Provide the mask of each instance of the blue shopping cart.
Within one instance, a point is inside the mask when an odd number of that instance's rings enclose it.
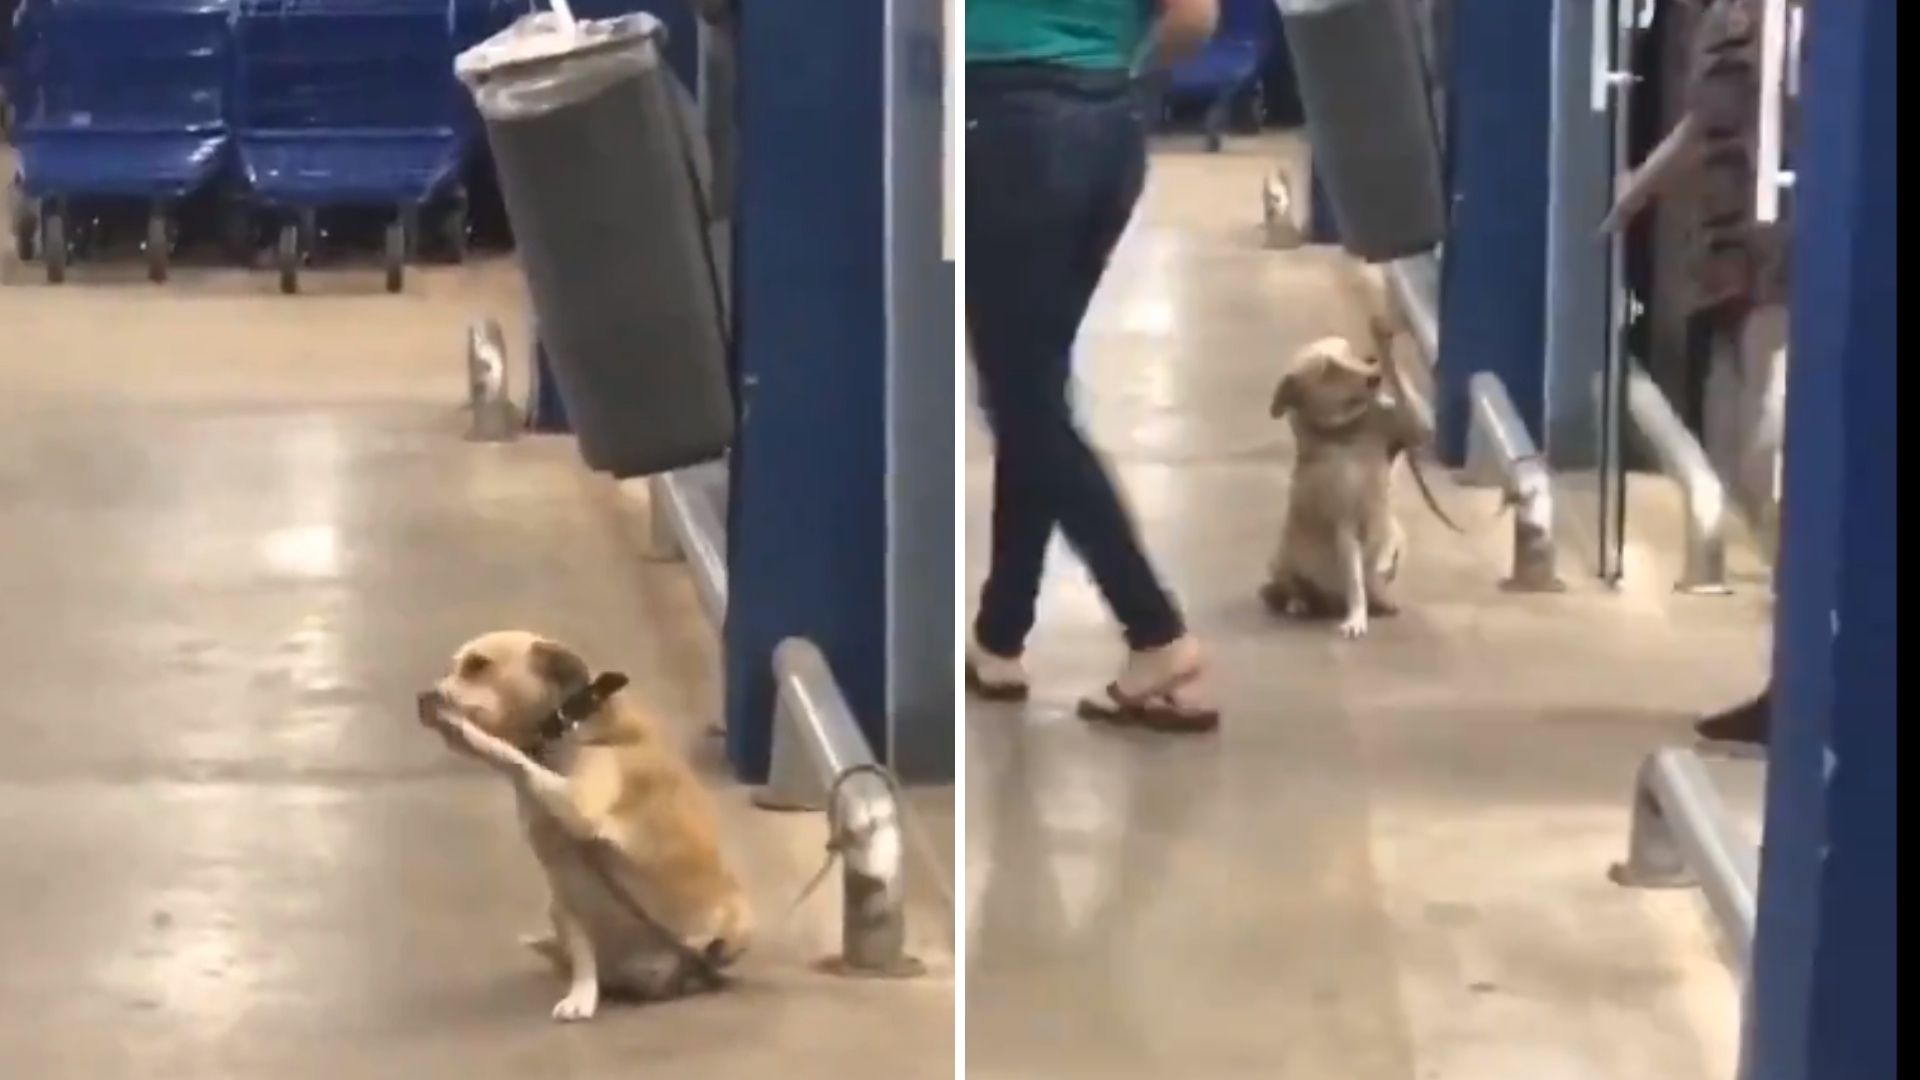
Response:
[[[1216,151],[1222,148],[1226,128],[1236,119],[1247,129],[1257,131],[1265,122],[1265,105],[1260,76],[1279,39],[1279,18],[1273,0],[1222,0],[1218,30],[1200,53],[1170,70],[1162,94],[1165,107],[1198,106],[1203,108],[1203,129],[1209,149]]]
[[[231,0],[24,0],[16,17],[10,90],[19,155],[14,178],[13,237],[22,259],[42,258],[49,281],[64,281],[71,256],[87,250],[118,214],[133,206],[146,212],[145,248],[150,278],[164,281],[178,234],[174,211],[182,201],[207,188],[221,172],[230,137],[225,117]]]
[[[481,136],[476,115],[452,71],[453,59],[461,45],[482,38],[509,16],[506,5],[488,0],[240,0],[235,24],[234,145],[254,219],[272,226],[281,289],[296,293],[301,268],[314,259],[332,230],[348,233],[371,220],[383,222],[386,287],[395,293],[403,287],[404,268],[420,245],[423,225],[430,225],[443,255],[458,262],[467,253],[468,221],[465,172]]]

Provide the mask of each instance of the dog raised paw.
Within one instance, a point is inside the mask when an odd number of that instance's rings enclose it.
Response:
[[[598,987],[592,984],[581,987],[577,987],[572,990],[553,1007],[552,1018],[560,1023],[580,1022],[592,1019],[597,1012],[598,998]]]

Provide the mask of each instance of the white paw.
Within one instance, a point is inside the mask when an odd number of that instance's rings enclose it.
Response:
[[[598,986],[587,986],[573,989],[553,1007],[552,1014],[553,1019],[560,1022],[578,1022],[592,1019],[597,1011],[598,997]]]
[[[1337,631],[1342,639],[1352,640],[1360,638],[1368,634],[1369,624],[1367,615],[1363,612],[1348,616],[1339,626]]]

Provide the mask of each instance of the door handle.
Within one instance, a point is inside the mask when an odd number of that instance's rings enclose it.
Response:
[[[1764,0],[1761,23],[1761,52],[1758,82],[1757,153],[1754,206],[1755,220],[1764,225],[1778,222],[1782,192],[1793,185],[1794,174],[1784,167],[1785,148],[1783,126],[1784,98],[1790,87],[1797,94],[1800,14],[1796,8],[1790,15],[1788,0]]]

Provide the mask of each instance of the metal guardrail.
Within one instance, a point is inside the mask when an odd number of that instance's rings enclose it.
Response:
[[[842,865],[842,946],[834,967],[843,974],[900,977],[921,973],[923,966],[906,953],[906,918],[904,806],[891,774],[875,759],[819,647],[804,639],[791,637],[775,648],[773,659],[776,698],[769,782],[754,795],[754,805],[771,810],[826,811],[830,846]],[[724,618],[728,597],[723,528],[709,499],[703,498],[688,473],[668,473],[649,479],[653,542],[662,558],[686,557],[704,607],[716,624]]]
[[[771,810],[826,810],[830,829],[830,846],[841,858],[843,891],[842,950],[838,966],[846,974],[909,976],[924,970],[906,951],[906,844],[903,803],[891,774],[874,757],[819,648],[805,639],[789,638],[776,647],[773,661],[777,696],[769,783],[754,796],[755,804]]]
[[[1466,467],[1462,476],[1470,485],[1499,487],[1514,510],[1513,567],[1504,586],[1512,591],[1549,592],[1565,588],[1557,573],[1556,522],[1550,469],[1531,439],[1501,379],[1489,372],[1478,372],[1469,381],[1470,414]]]
[[[1683,500],[1685,524],[1683,570],[1676,587],[1681,592],[1703,595],[1728,594],[1726,571],[1726,538],[1729,504],[1725,487],[1702,447],[1670,405],[1663,392],[1637,363],[1627,370],[1626,405],[1632,423],[1666,475],[1679,486]]]
[[[657,555],[669,559],[686,557],[699,598],[710,619],[718,624],[724,621],[728,599],[728,577],[726,568],[724,527],[708,500],[699,497],[686,473],[667,473],[649,478],[649,498],[652,541]]]
[[[1438,332],[1439,255],[1428,253],[1386,263],[1384,269],[1387,286],[1416,343],[1430,366],[1436,362],[1438,355]]]
[[[1666,748],[1651,754],[1640,768],[1635,787],[1627,860],[1611,868],[1609,877],[1622,886],[1642,888],[1700,888],[1736,954],[1742,972],[1750,961],[1757,907],[1758,845],[1740,833],[1698,755],[1688,749]]]

